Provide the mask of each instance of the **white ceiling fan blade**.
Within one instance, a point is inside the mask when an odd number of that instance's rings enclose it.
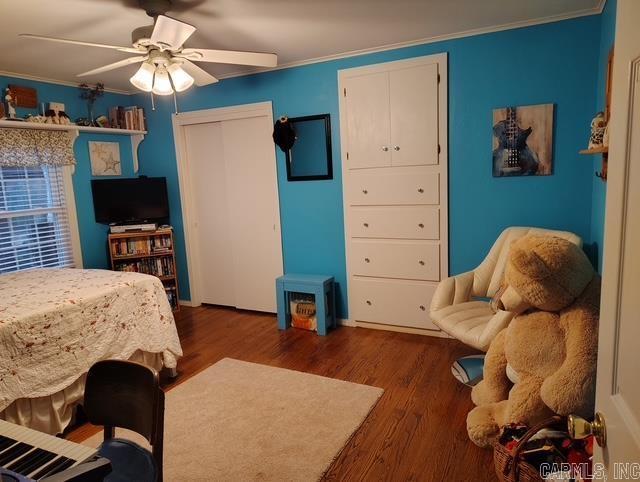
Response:
[[[163,15],[159,15],[156,20],[154,28],[150,39],[151,43],[159,46],[164,49],[173,50],[179,49],[184,43],[197,29],[193,26],[179,21]]]
[[[67,39],[52,37],[30,34],[19,34],[20,37],[63,43],[94,47],[110,49],[128,53],[139,53],[142,51],[131,47],[124,47],[112,45],[88,42]]]
[[[77,75],[79,77],[94,75],[123,67],[132,64],[144,61],[148,59],[148,56],[135,56],[137,57],[132,57],[116,62],[109,64],[105,66],[88,71]]]
[[[188,48],[183,50],[179,55],[193,61],[207,62],[244,65],[266,67],[273,67],[277,66],[277,55],[272,53],[263,53],[239,51],[204,49]]]
[[[198,86],[203,86],[218,82],[216,78],[198,66],[188,60],[184,59],[181,65],[184,70],[185,71],[194,78],[195,84]]]

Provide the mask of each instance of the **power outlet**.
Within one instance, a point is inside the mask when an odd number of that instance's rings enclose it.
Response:
[[[60,112],[64,112],[65,110],[65,105],[64,103],[54,102],[50,102],[49,105],[49,109],[55,111]]]

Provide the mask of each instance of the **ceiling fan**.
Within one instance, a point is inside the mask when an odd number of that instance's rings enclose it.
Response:
[[[181,92],[191,87],[195,83],[198,87],[218,82],[216,78],[198,66],[193,62],[203,62],[235,64],[264,67],[275,67],[277,63],[277,55],[270,53],[264,53],[193,48],[185,48],[184,44],[196,30],[194,26],[163,15],[174,7],[171,0],[139,0],[139,4],[154,21],[154,25],[139,27],[132,32],[132,47],[125,47],[29,34],[20,34],[20,36],[35,39],[109,49],[137,55],[79,74],[78,77],[93,75],[124,67],[132,64],[141,63],[140,69],[129,79],[131,83],[140,90],[160,95],[169,95],[175,92]]]

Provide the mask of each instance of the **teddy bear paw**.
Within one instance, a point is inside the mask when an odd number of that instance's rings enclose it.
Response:
[[[479,406],[470,411],[467,417],[467,429],[469,437],[475,444],[486,449],[492,447],[499,434],[500,428],[493,416],[493,413],[490,406]]]

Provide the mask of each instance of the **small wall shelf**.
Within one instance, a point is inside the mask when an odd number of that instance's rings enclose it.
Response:
[[[608,146],[602,146],[602,147],[587,149],[580,150],[579,153],[584,155],[599,154],[608,153]]]
[[[578,154],[587,155],[593,155],[602,154],[602,167],[601,172],[596,172],[595,175],[600,178],[605,183],[607,179],[608,157],[608,146],[602,146],[600,147],[580,150]]]
[[[100,134],[119,135],[126,135],[131,137],[131,142],[134,172],[137,173],[139,169],[138,154],[138,146],[143,140],[148,131],[85,126],[80,126],[72,124],[67,125],[49,124],[21,121],[0,120],[0,128],[10,128],[67,131],[70,135],[73,143],[81,132]]]

